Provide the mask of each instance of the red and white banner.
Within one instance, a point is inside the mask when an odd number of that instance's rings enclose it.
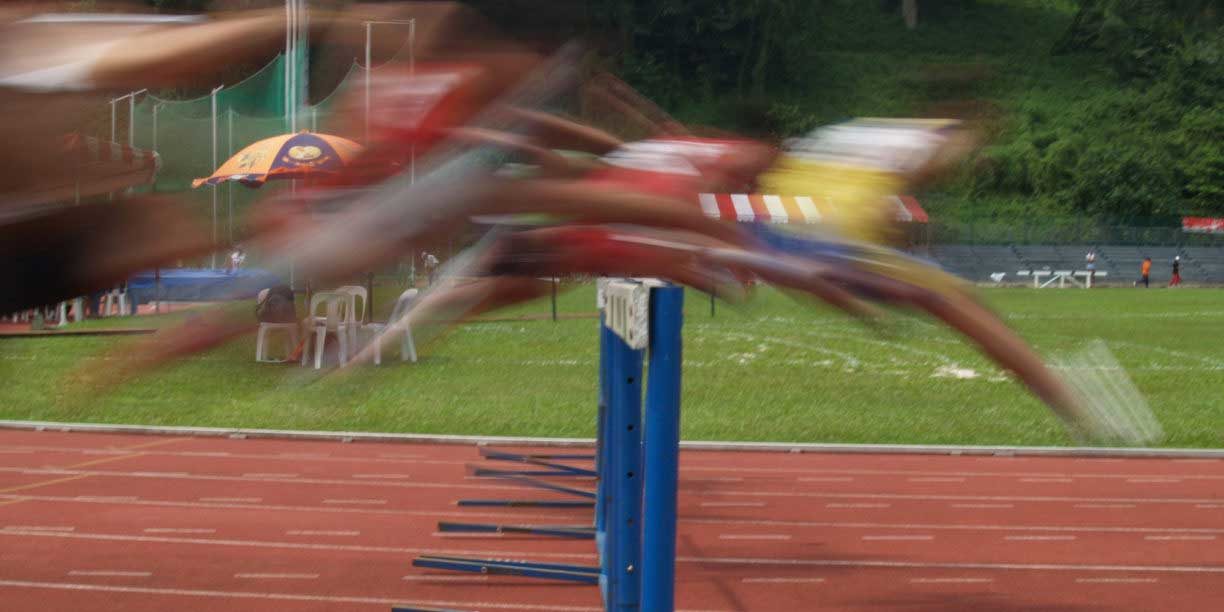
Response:
[[[1183,217],[1182,222],[1182,228],[1184,232],[1203,233],[1224,233],[1224,218],[1187,217]]]
[[[699,202],[705,214],[709,217],[746,222],[799,223],[819,223],[826,219],[837,215],[836,205],[825,198],[802,196],[787,196],[756,194],[720,194],[704,193],[699,195]],[[905,195],[895,196],[883,198],[895,208],[897,221],[905,222],[927,223],[930,219],[914,197]]]

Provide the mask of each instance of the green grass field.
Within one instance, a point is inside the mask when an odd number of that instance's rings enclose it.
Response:
[[[306,368],[253,363],[254,338],[243,339],[105,393],[71,384],[68,374],[86,358],[125,340],[112,337],[0,339],[0,418],[145,424],[502,435],[593,436],[597,357],[597,325],[593,319],[479,322],[465,325],[426,350],[419,365],[390,362],[360,369],[347,376],[320,376]],[[870,332],[825,309],[766,289],[744,307],[720,305],[712,318],[707,297],[690,292],[686,308],[683,429],[685,439],[782,441],[1047,445],[1072,443],[1049,411],[957,337],[926,318],[898,316],[887,335]],[[994,289],[983,296],[1045,355],[1068,354],[1094,339],[1104,340],[1145,396],[1165,428],[1167,447],[1224,447],[1224,346],[1219,341],[1224,302],[1219,290],[1070,290]],[[593,287],[585,286],[560,296],[559,309],[568,313],[593,312]],[[168,324],[184,315],[125,319],[126,325]],[[548,314],[546,300],[503,314]]]

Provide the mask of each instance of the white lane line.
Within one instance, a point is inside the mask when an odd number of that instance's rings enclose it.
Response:
[[[1160,541],[1208,541],[1218,539],[1213,535],[1151,535],[1145,536],[1145,540]]]
[[[110,496],[88,495],[80,495],[74,497],[79,500],[101,502],[128,502],[140,499],[136,496]]]
[[[360,531],[354,530],[288,530],[285,535],[308,536],[355,536],[360,535]]]
[[[12,449],[0,448],[0,454],[32,454],[34,451],[27,449]]]
[[[185,477],[192,475],[188,472],[180,471],[174,472],[142,471],[131,472],[132,476],[156,478],[159,477],[178,478]]]
[[[1065,541],[1076,540],[1078,536],[1070,535],[1013,535],[1009,536],[1005,536],[1003,540],[1012,541]]]
[[[479,583],[488,582],[489,575],[466,576],[432,575],[407,575],[402,577],[402,580],[413,582],[440,582],[463,583]]]
[[[105,570],[72,570],[67,573],[68,576],[116,577],[151,577],[153,572],[143,571],[127,571]]]
[[[294,478],[300,476],[296,473],[269,473],[258,472],[254,473],[244,473],[241,477],[248,478]]]
[[[799,482],[849,482],[855,479],[852,477],[801,477],[796,480]]]
[[[1154,583],[1158,582],[1158,578],[1077,578],[1076,583]]]
[[[741,482],[745,479],[742,477],[690,477],[686,478],[682,478],[680,482]]]
[[[763,507],[767,504],[764,502],[701,502],[700,507]]]
[[[1125,482],[1132,483],[1145,483],[1149,484],[1154,483],[1179,483],[1183,480],[1179,478],[1128,478]]]
[[[383,499],[326,499],[321,502],[325,504],[360,505],[380,505],[387,504],[389,500]]]
[[[277,457],[299,459],[316,459],[327,458],[332,455],[325,453],[299,452],[281,452],[283,453],[277,453]]]
[[[507,534],[500,532],[446,532],[436,531],[431,533],[431,537],[450,539],[477,539],[504,538]]]
[[[1135,504],[1102,503],[1101,503],[1084,503],[1080,504],[1076,504],[1072,507],[1087,509],[1117,509],[1136,508]]]
[[[912,477],[907,479],[908,482],[921,483],[952,482],[965,482],[966,479],[962,477]]]
[[[7,525],[2,528],[6,530],[23,531],[40,531],[63,532],[73,532],[77,528],[70,526],[35,526],[13,525]]]
[[[1224,574],[1224,566],[1202,565],[1126,565],[1035,563],[944,562],[904,561],[857,559],[789,559],[773,558],[677,556],[677,562],[721,565],[787,567],[846,567],[900,569],[937,569],[1064,572],[1069,571],[1100,572],[1133,572],[1172,574]],[[396,555],[415,554],[473,556],[502,558],[575,559],[590,561],[595,559],[594,553],[561,553],[496,550],[442,549],[306,543],[250,540],[231,540],[204,538],[188,538],[47,532],[11,532],[0,530],[0,535],[34,536],[39,537],[94,541],[152,542],[250,548],[346,551]],[[0,586],[22,587],[30,584],[0,579]],[[394,600],[398,605],[406,602]]]
[[[376,605],[387,606],[394,605],[474,609],[496,609],[553,612],[601,612],[600,607],[562,605],[522,604],[499,602],[438,600],[427,600],[407,601],[403,598],[388,598],[361,596],[315,595],[288,593],[159,588],[68,583],[7,580],[0,579],[0,587],[25,588],[37,588],[68,591],[123,593],[154,595],[173,595],[189,597],[207,597],[229,599],[253,599],[323,603]]]
[[[319,574],[313,573],[238,573],[233,575],[235,578],[250,579],[315,579],[319,578]]]
[[[726,540],[789,540],[793,537],[788,534],[720,534],[719,539]]]
[[[376,473],[372,474],[353,474],[352,477],[356,479],[408,479],[414,477],[408,474],[382,473]]]
[[[992,578],[968,577],[944,577],[940,578],[911,578],[910,582],[916,584],[942,584],[965,583],[989,583],[995,580]]]
[[[1005,508],[1014,508],[1015,504],[1005,503],[953,503],[948,505],[953,508],[976,509]]]
[[[205,528],[146,528],[142,531],[146,533],[166,533],[189,534],[209,534],[216,533],[217,529]]]
[[[1073,479],[1069,478],[1020,478],[1018,482],[1031,483],[1068,483],[1073,482]]]
[[[829,503],[825,504],[825,508],[887,508],[891,507],[891,504],[887,503]]]
[[[1216,504],[1196,504],[1195,507],[1201,509],[1215,509],[1224,508],[1224,505]]]
[[[764,577],[762,578],[745,578],[741,579],[741,583],[798,583],[802,584],[809,583],[821,583],[825,581],[825,578],[813,577]]]
[[[865,541],[929,541],[934,539],[934,535],[865,535],[860,538]]]
[[[210,503],[258,503],[262,501],[262,498],[256,497],[202,497],[197,499],[201,502]]]

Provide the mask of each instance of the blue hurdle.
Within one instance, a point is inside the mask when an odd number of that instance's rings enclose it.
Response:
[[[652,280],[603,279],[599,286],[600,332],[599,396],[594,474],[598,475],[594,493],[531,478],[541,473],[481,469],[478,473],[580,497],[594,497],[594,528],[553,525],[494,525],[449,523],[446,530],[484,532],[512,532],[561,537],[595,537],[599,566],[583,566],[494,559],[424,556],[413,560],[415,566],[470,572],[493,573],[598,584],[607,610],[641,610],[663,612],[674,611],[674,601],[682,350],[681,343],[683,288]],[[549,470],[555,476],[588,476],[588,470],[557,464],[554,460],[569,457],[481,451],[486,459],[524,463]],[[543,506],[547,504],[591,504],[582,501],[470,500],[460,505]]]

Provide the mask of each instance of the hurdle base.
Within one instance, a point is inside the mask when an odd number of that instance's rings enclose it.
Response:
[[[418,567],[492,575],[507,575],[590,584],[598,584],[600,577],[600,567],[539,563],[500,559],[487,559],[439,556],[420,556],[412,561],[413,566]]]
[[[519,534],[562,538],[573,539],[594,539],[594,527],[575,525],[517,525],[447,522],[438,522],[438,531],[442,533],[466,533]]]

